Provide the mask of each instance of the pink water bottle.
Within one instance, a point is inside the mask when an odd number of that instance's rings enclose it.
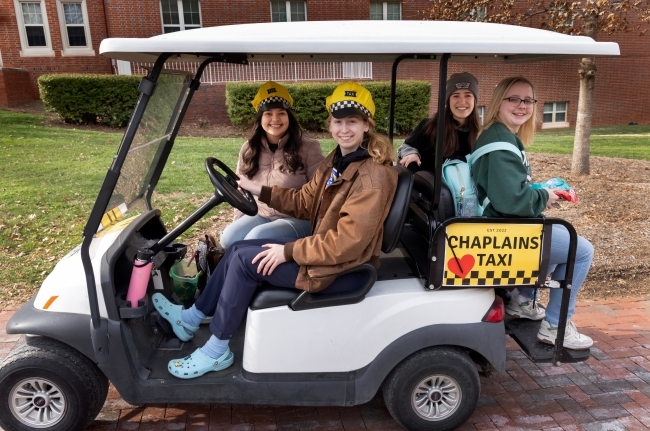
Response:
[[[138,301],[143,298],[146,294],[153,264],[152,260],[153,254],[150,250],[145,249],[143,250],[139,250],[134,261],[132,273],[126,298],[128,303],[130,301],[132,308],[138,308]]]

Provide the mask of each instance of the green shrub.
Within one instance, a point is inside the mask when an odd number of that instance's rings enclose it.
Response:
[[[305,130],[318,131],[326,130],[327,112],[325,106],[325,100],[339,83],[298,83],[286,85],[294,100],[293,110],[301,125]],[[427,117],[431,91],[430,83],[425,81],[398,81],[396,92],[395,119],[395,131],[399,134],[409,133],[421,119]],[[231,121],[235,125],[243,127],[249,127],[254,120],[255,112],[250,102],[254,97],[261,83],[229,83],[226,87],[226,99],[227,111]],[[371,93],[376,106],[375,119],[379,132],[387,133],[388,123],[390,92],[390,82],[361,82]]]
[[[228,83],[226,86],[226,102],[227,112],[232,124],[237,126],[246,127],[250,126],[254,120],[255,115],[255,111],[251,103],[255,96],[261,84],[259,83]]]
[[[141,77],[135,76],[100,75],[78,74],[58,74],[56,75],[41,75],[38,80],[40,96],[48,110],[56,112],[64,118],[66,122],[81,123],[99,123],[114,127],[121,127],[127,124],[139,96],[138,87]]]

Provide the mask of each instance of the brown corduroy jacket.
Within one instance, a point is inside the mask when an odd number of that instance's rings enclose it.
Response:
[[[286,244],[284,252],[288,261],[294,260],[300,267],[295,287],[310,292],[318,292],[330,285],[341,272],[369,261],[378,268],[383,234],[383,224],[388,214],[397,185],[397,173],[393,168],[374,162],[371,158],[351,163],[339,178],[329,188],[325,187],[332,171],[334,151],[320,165],[314,177],[299,190],[277,187],[263,187],[259,200],[292,217],[311,220],[312,235]]]

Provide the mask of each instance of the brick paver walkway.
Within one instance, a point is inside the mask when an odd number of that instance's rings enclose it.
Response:
[[[477,410],[467,423],[460,427],[461,431],[514,430],[574,431],[583,429],[589,431],[650,430],[650,297],[621,300],[579,303],[574,322],[595,340],[591,358],[583,363],[554,367],[549,364],[535,364],[529,361],[511,340],[508,344],[507,374],[496,374],[489,378],[481,377],[482,393]],[[380,396],[365,405],[346,408],[277,407],[220,404],[160,405],[132,406],[122,400],[112,387],[104,408],[90,430],[163,430],[222,431],[321,430],[396,430],[401,429],[390,417]],[[4,334],[5,324],[14,311],[0,311],[0,358],[5,357],[19,338]]]

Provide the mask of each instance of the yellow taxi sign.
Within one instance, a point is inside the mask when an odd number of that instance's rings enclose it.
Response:
[[[446,226],[444,272],[442,286],[509,286],[534,285],[539,276],[542,247],[543,224],[457,223]]]

